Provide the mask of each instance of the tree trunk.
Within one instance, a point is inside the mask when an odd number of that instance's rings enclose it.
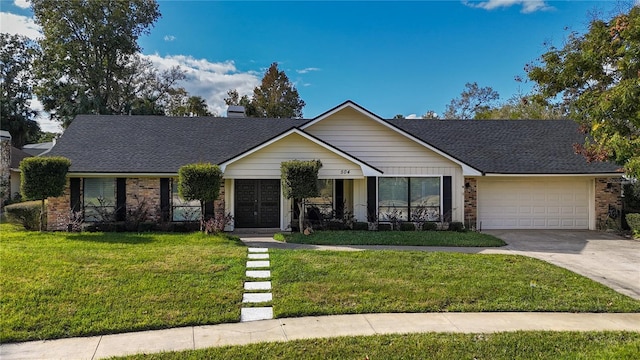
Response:
[[[201,200],[200,201],[201,208],[200,225],[200,231],[203,232],[204,232],[205,214],[205,202]]]
[[[39,231],[42,232],[43,230],[44,215],[45,209],[45,199],[42,199],[41,202],[41,208],[39,226]]]
[[[301,198],[298,204],[299,206],[299,229],[300,233],[304,233],[304,226],[303,228],[304,220],[304,202]]]

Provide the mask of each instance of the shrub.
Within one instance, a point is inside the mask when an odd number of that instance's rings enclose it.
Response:
[[[378,231],[391,231],[392,229],[392,224],[388,223],[379,223],[378,226]]]
[[[626,215],[626,219],[629,226],[633,232],[635,237],[640,237],[640,213],[631,213]]]
[[[425,222],[423,225],[422,230],[427,231],[434,231],[438,229],[438,224],[435,222]]]
[[[282,233],[275,233],[273,237],[273,239],[277,241],[286,242],[286,238],[284,234]]]
[[[25,202],[8,205],[5,208],[9,222],[22,224],[26,230],[38,230],[39,226],[41,209],[41,201],[29,201]]]
[[[353,225],[353,230],[368,230],[369,228],[369,226],[367,222],[355,222]]]
[[[450,222],[448,230],[451,231],[459,232],[463,232],[465,231],[464,226],[465,225],[461,222]]]
[[[400,231],[415,231],[416,229],[416,227],[414,223],[410,222],[404,222],[400,224]]]

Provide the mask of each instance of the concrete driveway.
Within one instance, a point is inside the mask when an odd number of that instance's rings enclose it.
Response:
[[[610,233],[592,231],[546,230],[488,230],[483,231],[503,239],[508,245],[498,249],[484,249],[481,253],[514,253],[537,258],[580,274],[605,285],[621,293],[640,300],[640,241],[627,239]]]

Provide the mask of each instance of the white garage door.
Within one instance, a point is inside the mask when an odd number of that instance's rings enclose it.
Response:
[[[485,229],[588,229],[589,221],[589,180],[503,180],[481,179],[478,183],[478,225]]]

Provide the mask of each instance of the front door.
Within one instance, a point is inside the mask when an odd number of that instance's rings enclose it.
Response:
[[[280,180],[267,180],[239,179],[235,181],[235,226],[239,228],[275,228],[280,226]]]

